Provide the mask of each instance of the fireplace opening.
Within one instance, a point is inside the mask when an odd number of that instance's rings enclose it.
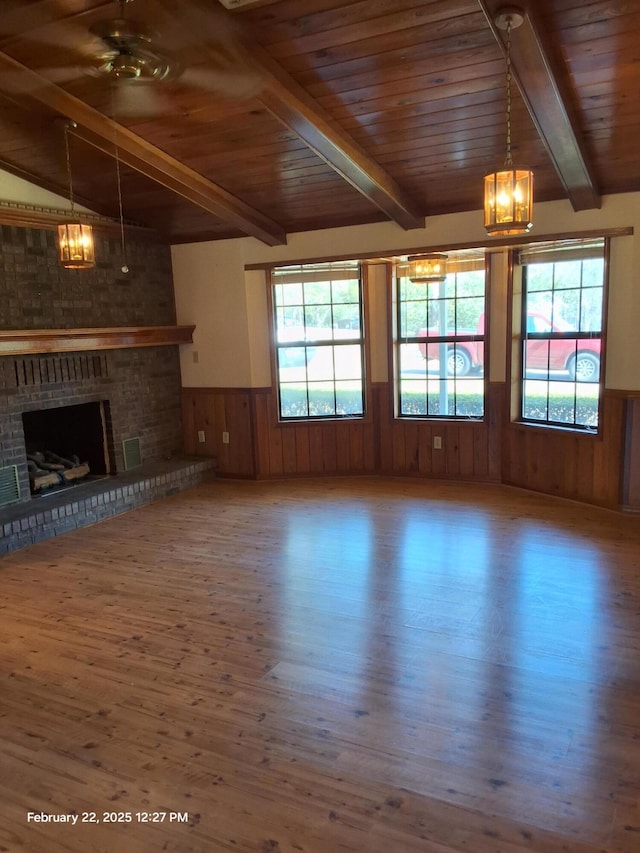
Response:
[[[89,403],[24,412],[22,416],[30,484],[32,495],[43,495],[65,488],[70,488],[82,482],[108,476],[112,471],[108,447],[106,410],[108,406],[107,400]]]

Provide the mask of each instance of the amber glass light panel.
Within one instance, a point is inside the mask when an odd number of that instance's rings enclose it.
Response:
[[[60,261],[65,268],[86,269],[95,266],[94,245],[91,225],[77,223],[66,223],[58,226]]]
[[[533,171],[512,168],[486,175],[484,179],[484,224],[488,234],[494,236],[506,236],[523,234],[529,231],[532,226],[533,200]]]
[[[446,267],[447,255],[441,254],[430,254],[432,255],[412,256],[408,256],[409,266],[409,271],[408,276],[412,282],[432,282],[443,281],[446,279],[447,271]]]

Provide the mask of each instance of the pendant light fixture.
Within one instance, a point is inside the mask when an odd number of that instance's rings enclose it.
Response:
[[[443,254],[433,253],[434,254],[412,255],[408,257],[409,266],[408,275],[411,282],[418,283],[423,283],[440,282],[446,279],[447,271],[446,267],[447,261],[447,255]]]
[[[520,10],[509,7],[499,11],[495,19],[496,26],[507,33],[506,50],[506,155],[503,169],[484,176],[484,223],[487,233],[491,236],[506,236],[523,234],[529,231],[532,226],[533,192],[533,171],[515,168],[513,164],[511,152],[511,31],[523,24],[524,16]]]
[[[74,208],[73,187],[71,171],[69,145],[69,129],[78,126],[72,121],[66,121],[64,127],[64,131],[66,162],[69,188],[69,197],[71,213],[71,221],[58,225],[58,234],[60,261],[63,267],[70,269],[88,269],[95,266],[95,260],[93,234],[91,225],[73,221],[74,217]]]

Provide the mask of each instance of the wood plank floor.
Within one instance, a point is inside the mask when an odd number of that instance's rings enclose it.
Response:
[[[39,853],[137,853],[141,851],[256,851],[260,853],[410,853],[414,851],[636,853],[640,850],[640,520],[508,488],[365,478],[262,483],[218,481],[0,559],[0,850]]]

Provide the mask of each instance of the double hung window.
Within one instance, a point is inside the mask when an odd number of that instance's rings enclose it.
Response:
[[[445,281],[429,283],[412,282],[408,276],[408,269],[399,264],[397,271],[397,357],[396,362],[398,398],[397,412],[400,417],[451,418],[482,418],[484,414],[485,312],[485,261],[483,253],[470,252],[449,255]]]
[[[521,365],[522,395],[521,416],[523,421],[563,426],[576,429],[592,430],[597,428],[603,343],[603,312],[605,285],[605,240],[589,243],[575,241],[548,245],[535,245],[521,251],[519,259],[522,266],[522,349]]]
[[[272,271],[271,282],[275,357],[280,420],[364,417],[365,412],[364,351],[361,268],[357,262],[321,263],[276,268]]]

